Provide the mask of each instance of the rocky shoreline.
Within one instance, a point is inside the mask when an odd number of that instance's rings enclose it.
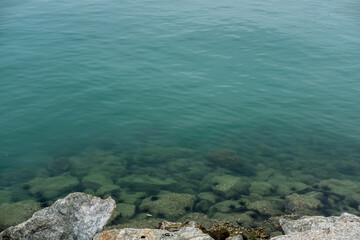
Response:
[[[226,222],[218,223],[206,228],[192,221],[187,221],[183,223],[163,221],[159,225],[157,229],[144,228],[140,229],[132,228],[125,228],[104,230],[105,225],[108,223],[115,211],[116,205],[115,201],[109,196],[106,200],[83,193],[78,192],[72,193],[63,199],[59,199],[51,206],[35,212],[31,218],[24,222],[15,226],[11,226],[0,233],[0,240],[11,239],[19,240],[26,239],[36,240],[44,239],[113,240],[133,240],[137,239],[152,240],[230,240],[264,240],[268,239],[275,240],[303,240],[307,239],[320,240],[326,239],[333,240],[353,240],[360,239],[360,218],[354,214],[344,213],[340,216],[325,217],[319,216],[308,216],[300,217],[295,215],[272,218],[273,226],[281,228],[283,235],[272,237],[262,228],[245,228],[241,226],[234,226]]]
[[[33,213],[51,205],[57,200],[72,192],[82,192],[105,199],[110,196],[118,204],[106,228],[154,228],[161,222],[165,220],[176,222],[194,221],[207,228],[220,221],[227,221],[233,225],[248,228],[263,226],[268,232],[281,234],[281,230],[267,229],[276,217],[289,214],[317,216],[335,216],[345,212],[360,216],[360,190],[358,176],[341,175],[341,171],[335,172],[317,168],[299,160],[288,162],[280,162],[285,151],[264,146],[259,147],[258,157],[250,158],[246,157],[240,152],[228,149],[209,151],[195,151],[187,148],[171,147],[162,147],[158,145],[136,147],[132,153],[116,145],[108,149],[90,148],[86,150],[62,155],[46,160],[47,168],[42,167],[36,171],[18,171],[1,178],[6,182],[0,182],[0,231],[20,223],[31,217]],[[351,166],[356,169],[356,164]]]

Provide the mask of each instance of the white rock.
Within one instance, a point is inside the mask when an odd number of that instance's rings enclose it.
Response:
[[[73,193],[62,199],[58,200],[51,206],[34,213],[30,219],[16,226],[7,229],[0,233],[0,239],[8,239],[21,240],[25,239],[38,240],[42,239],[91,240],[95,234],[101,231],[109,219],[116,205],[114,200],[110,197],[105,200],[83,193]]]
[[[135,229],[131,228],[117,229],[105,231],[94,236],[94,240],[101,240],[105,239],[118,240],[141,240],[139,239],[148,240],[213,240],[213,238],[208,235],[203,233],[200,229],[193,227],[182,227],[179,231],[175,232],[170,232],[165,230],[155,229]]]
[[[360,239],[360,219],[358,216],[347,213],[343,213],[340,217],[335,216],[327,217],[315,216],[313,217],[307,216],[297,220],[292,220],[280,219],[280,224],[283,230],[286,235],[271,238],[271,240],[338,240],[356,240]]]

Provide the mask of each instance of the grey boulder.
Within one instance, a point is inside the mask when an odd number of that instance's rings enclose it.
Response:
[[[105,231],[94,236],[94,240],[101,240],[105,239],[118,240],[137,240],[141,239],[160,240],[213,240],[213,238],[208,235],[203,233],[200,229],[193,227],[182,227],[178,231],[174,232],[170,232],[166,230],[156,229],[135,229],[131,228],[117,229]]]
[[[310,216],[303,217],[297,220],[288,220],[284,218],[280,219],[280,224],[283,230],[286,235],[271,238],[271,240],[310,240],[308,239],[317,240],[353,240],[360,239],[360,219],[358,216],[347,213],[344,213],[340,216],[336,216],[326,217],[318,216],[308,217]]]
[[[104,225],[106,224],[116,206],[115,201],[110,197],[105,200],[83,193],[71,193],[63,199],[59,199],[51,206],[34,213],[30,219],[18,225],[9,228],[0,233],[0,239],[29,240],[51,239],[82,240],[91,240],[95,234],[103,230]]]

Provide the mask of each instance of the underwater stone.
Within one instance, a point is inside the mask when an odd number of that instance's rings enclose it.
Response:
[[[355,194],[357,193],[350,195],[345,198],[345,203],[353,208],[357,209],[360,205],[360,194]]]
[[[55,176],[60,175],[70,170],[71,166],[71,162],[66,158],[58,158],[52,162],[48,164],[48,170],[51,176]]]
[[[271,184],[267,182],[252,182],[250,186],[249,191],[251,193],[256,193],[262,195],[267,195],[271,194],[274,190],[274,186]]]
[[[120,218],[123,219],[127,219],[132,217],[136,214],[135,213],[136,206],[134,205],[123,203],[117,203],[116,209],[115,210],[110,219],[110,223],[111,222],[116,219]]]
[[[327,217],[317,216],[311,217],[307,216],[297,220],[280,219],[280,224],[283,230],[286,235],[271,238],[271,240],[310,240],[308,239],[317,240],[352,240],[359,239],[360,233],[360,219],[358,216],[347,213],[343,213],[340,217],[336,216]]]
[[[184,176],[190,180],[201,180],[207,175],[209,171],[212,171],[212,168],[208,166],[201,162],[195,162],[197,163],[195,166],[194,162],[191,167],[187,166],[186,171],[183,172]]]
[[[212,190],[221,196],[227,198],[231,198],[236,197],[242,194],[246,194],[250,185],[250,184],[245,181],[248,179],[233,176],[231,175],[224,175],[220,176],[217,176],[212,179],[212,183],[211,186]]]
[[[257,193],[251,193],[245,198],[249,200],[249,201],[253,201],[251,202],[256,201],[263,200],[264,197],[261,195]],[[242,199],[244,199],[243,197]]]
[[[170,190],[176,187],[176,181],[173,181],[175,180],[169,178],[165,179],[161,179],[156,177],[152,177],[147,175],[136,175],[132,174],[134,175],[129,175],[125,177],[121,178],[118,179],[117,184],[123,187],[129,188],[131,189],[135,189],[138,191],[146,191],[144,192],[151,190],[151,191]]]
[[[149,198],[144,199],[139,207],[140,210],[145,212],[148,211],[149,213],[159,217],[162,216],[169,220],[174,220],[178,217],[182,216],[188,211],[189,211],[193,208],[196,197],[192,195],[188,194],[173,193],[165,191],[162,191],[159,195],[155,196],[147,197]]]
[[[121,191],[120,187],[118,185],[110,184],[108,185],[101,186],[96,192],[96,195],[99,196],[103,197],[117,194],[118,193]]]
[[[255,178],[259,181],[266,181],[270,179],[273,176],[277,174],[278,174],[274,169],[270,168],[266,168],[266,166],[262,164],[258,164],[256,167],[256,174]]]
[[[83,192],[87,194],[95,196],[95,192],[91,189],[88,189],[88,188],[83,191]]]
[[[308,192],[310,193],[302,194],[296,194],[296,193],[286,196],[285,199],[286,212],[291,213],[289,214],[309,215],[313,215],[317,214],[318,209],[322,208],[323,206],[320,200],[324,197],[322,193],[318,192]]]
[[[11,226],[16,225],[24,221],[25,221],[31,217],[33,213],[41,209],[40,205],[38,202],[31,200],[24,200],[26,201],[22,201],[14,203],[6,203],[1,205],[0,208],[0,231],[5,229]]]
[[[318,178],[317,178],[314,176],[309,174],[305,174],[303,171],[297,170],[293,170],[290,172],[291,178],[291,180],[295,182],[299,182],[304,183],[308,185],[311,184],[315,184],[313,183],[318,182]]]
[[[227,222],[233,225],[238,225],[238,221],[240,217],[241,213],[227,213],[217,212],[211,217],[219,222]]]
[[[12,192],[9,190],[0,190],[0,205],[4,203],[8,203],[11,202]]]
[[[178,220],[178,221],[183,222],[194,221],[204,227],[207,228],[214,224],[217,220],[209,218],[208,215],[202,214],[204,213],[194,212],[190,212],[183,216],[179,219]]]
[[[214,204],[215,203],[217,202],[219,197],[213,193],[211,192],[202,192],[200,193],[196,196],[200,199],[209,201],[209,202]]]
[[[129,193],[129,192],[124,191],[120,193],[117,199],[118,200],[124,203],[125,203],[138,206],[141,203],[142,199],[146,198],[148,195],[144,192]]]
[[[206,212],[212,207],[212,203],[207,200],[201,200],[196,204],[195,209],[200,212]]]
[[[211,153],[210,153],[205,156],[208,161],[216,166],[232,170],[236,169],[240,169],[244,168],[244,164],[241,159],[239,155],[234,151],[230,150],[218,150],[220,151],[215,151]]]
[[[239,214],[236,219],[236,221],[238,225],[243,227],[248,228],[252,227],[254,224],[254,219],[250,216],[254,214],[253,212],[244,212],[246,213]]]
[[[82,181],[82,185],[84,188],[88,188],[93,190],[96,191],[103,186],[113,186],[113,181],[107,176],[101,173],[93,173],[82,178],[81,183]]]
[[[44,239],[66,239],[91,240],[96,233],[101,231],[109,219],[116,205],[114,200],[110,198],[105,200],[82,193],[73,193],[62,199],[58,200],[50,207],[41,210],[37,212],[28,220],[16,226],[11,227],[0,233],[0,239],[12,239],[16,240],[25,239],[39,240]]]
[[[118,177],[126,171],[126,161],[112,151],[107,151],[99,149],[90,149],[85,151],[78,155],[70,158],[71,166],[70,172],[73,175],[80,177],[99,173],[106,176],[110,178]]]
[[[248,209],[253,210],[262,215],[267,216],[271,216],[284,214],[283,213],[284,208],[285,202],[286,201],[278,199],[280,200],[261,200],[259,201],[251,202],[247,205]]]
[[[53,177],[38,177],[28,182],[27,185],[29,186],[29,190],[32,194],[36,195],[40,195],[44,198],[48,200],[50,200],[60,196],[68,191],[70,191],[75,188],[79,185],[79,182],[77,178],[73,177],[68,174],[64,174],[59,176]]]
[[[214,212],[230,213],[238,211],[246,209],[245,208],[245,206],[243,206],[238,202],[240,201],[228,200],[224,200],[226,201],[219,202],[214,205],[211,211]]]
[[[321,181],[318,185],[320,190],[327,192],[336,194],[344,197],[356,193],[360,193],[360,187],[359,183],[348,180],[329,179]]]
[[[287,181],[283,182],[274,183],[277,184],[277,188],[276,192],[281,196],[289,195],[290,194],[297,191],[303,190],[309,187],[309,186],[303,183],[299,182],[292,182]]]

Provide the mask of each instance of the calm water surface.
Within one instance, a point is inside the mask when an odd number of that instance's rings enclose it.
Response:
[[[192,151],[184,157],[204,165],[206,172],[222,167],[209,164],[205,154],[222,149],[234,150],[255,174],[262,167],[275,169],[285,175],[294,170],[301,174],[317,175],[319,181],[328,178],[359,180],[353,169],[360,171],[360,77],[360,3],[354,0],[336,1],[305,0],[301,1],[209,1],[113,0],[71,1],[18,1],[2,0],[0,6],[0,188],[11,191],[17,186],[31,180],[42,169],[48,169],[48,164],[60,158],[73,158],[92,148],[122,156],[129,166],[143,167],[141,160],[134,157],[138,153],[153,146],[154,152],[177,148]],[[146,176],[149,167],[158,167],[157,158],[151,158],[142,171]],[[25,169],[29,174],[23,178],[10,177]],[[26,193],[23,198],[39,199],[39,195]],[[178,175],[190,180],[185,167]],[[241,172],[231,171],[232,176],[242,176]],[[132,172],[129,167],[123,178]],[[11,201],[22,200],[13,196]],[[86,190],[80,187],[71,190]],[[82,181],[81,176],[73,175]]]

